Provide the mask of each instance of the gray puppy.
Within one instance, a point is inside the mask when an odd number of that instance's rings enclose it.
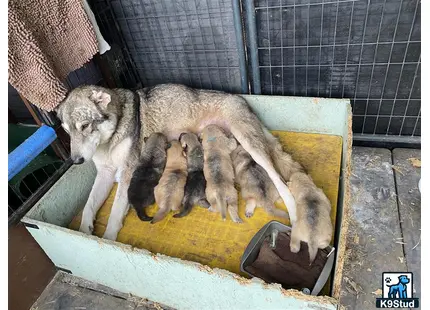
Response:
[[[268,214],[288,219],[289,217],[285,211],[275,208],[274,203],[279,200],[282,200],[272,181],[270,179],[266,171],[253,160],[249,153],[245,151],[243,147],[240,144],[232,154],[233,163],[235,171],[235,180],[240,185],[242,197],[246,202],[246,209],[245,213],[246,217],[252,217],[256,206],[262,206]]]
[[[238,216],[238,202],[237,191],[234,186],[234,170],[230,154],[236,147],[238,142],[233,138],[228,138],[224,131],[219,127],[215,125],[210,125],[205,127],[201,135],[202,142],[204,153],[204,175],[207,181],[206,190],[206,195],[211,207],[208,209],[213,212],[220,212],[223,220],[225,220],[227,208],[233,222],[242,224],[243,220]]]

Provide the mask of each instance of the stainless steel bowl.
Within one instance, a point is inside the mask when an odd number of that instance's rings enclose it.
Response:
[[[258,277],[250,273],[245,270],[246,267],[251,265],[256,259],[258,257],[259,251],[266,237],[274,235],[276,239],[276,234],[285,232],[288,233],[291,231],[291,227],[288,226],[277,221],[271,221],[261,228],[251,240],[242,256],[240,266],[241,271],[247,274],[252,277]],[[311,295],[318,295],[324,286],[328,279],[334,264],[335,253],[334,255],[335,248],[330,246],[328,248],[329,254],[325,265],[315,285],[312,289],[308,288],[302,288],[302,291]]]

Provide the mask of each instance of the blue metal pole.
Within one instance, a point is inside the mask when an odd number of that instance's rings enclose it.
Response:
[[[24,168],[47,147],[56,139],[56,135],[55,130],[51,127],[44,125],[42,125],[38,130],[8,155],[8,180],[10,180]]]

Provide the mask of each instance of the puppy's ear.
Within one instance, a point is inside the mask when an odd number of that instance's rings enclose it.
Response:
[[[102,109],[106,109],[108,105],[111,101],[111,97],[109,94],[102,91],[97,91],[93,90],[90,99],[102,107]]]
[[[231,152],[235,150],[237,146],[237,143],[235,138],[232,138],[228,139],[228,144],[227,144],[229,149]]]

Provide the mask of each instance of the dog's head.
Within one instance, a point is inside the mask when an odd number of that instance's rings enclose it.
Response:
[[[182,147],[179,141],[175,140],[173,140],[170,142],[170,146],[167,150],[167,159],[171,161],[176,161],[176,160],[181,158],[184,157]]]
[[[56,109],[57,115],[61,121],[64,129],[70,135],[71,143],[71,158],[75,164],[80,164],[92,158],[98,146],[109,141],[116,128],[118,120],[115,106],[111,103],[113,94],[110,90],[96,86],[84,86],[72,90],[66,98]]]
[[[233,161],[235,164],[236,165],[248,163],[252,159],[248,152],[244,149],[242,145],[238,145],[235,150],[231,153],[231,157]]]
[[[190,154],[193,154],[197,148],[201,149],[201,145],[197,136],[193,133],[181,133],[179,140],[181,144],[184,154],[186,157]]]
[[[403,284],[408,284],[410,282],[409,278],[405,275],[400,275],[399,278],[399,282]]]
[[[157,132],[154,133],[153,133],[148,137],[144,137],[145,147],[145,149],[153,153],[154,156],[161,156],[165,158],[166,156],[166,151],[169,147],[169,144],[167,140],[166,136],[161,133]]]
[[[235,150],[237,146],[237,141],[233,138],[229,138],[221,128],[215,125],[210,125],[205,127],[202,132],[200,136],[202,144],[205,149],[210,148],[214,146],[218,148],[222,148],[229,153]]]

